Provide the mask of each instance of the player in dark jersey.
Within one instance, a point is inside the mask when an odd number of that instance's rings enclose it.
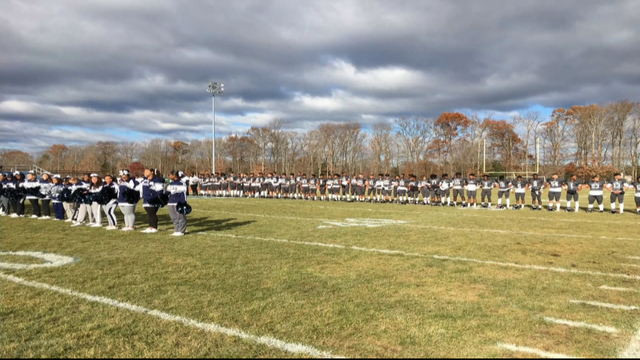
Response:
[[[311,174],[311,176],[308,182],[309,186],[309,191],[310,199],[314,201],[317,200],[317,190],[318,182],[315,174]]]
[[[477,192],[478,182],[475,177],[475,173],[471,173],[470,175],[469,173],[469,178],[465,180],[465,184],[467,188],[467,196],[468,200],[467,205],[469,208],[473,202],[473,207],[476,208],[477,206]]]
[[[635,190],[635,203],[637,208],[637,212],[639,216],[640,214],[640,177],[639,175],[634,183],[632,183],[632,188],[636,189]]]
[[[437,197],[439,193],[438,189],[439,181],[436,174],[431,174],[428,183],[429,195],[430,199],[429,203],[433,206],[437,206],[439,204],[439,200]]]
[[[462,177],[460,172],[456,172],[452,180],[453,196],[453,206],[457,206],[457,199],[459,195],[461,198],[461,203],[462,207],[466,207],[466,202],[464,192],[464,185],[465,180]]]
[[[589,183],[584,186],[590,187],[589,197],[588,199],[589,203],[587,211],[589,213],[593,213],[593,204],[597,201],[599,206],[600,212],[604,212],[603,195],[603,190],[605,186],[605,182],[600,180],[599,175],[595,175]]]
[[[579,212],[579,192],[582,188],[581,182],[578,180],[576,175],[572,175],[569,180],[564,182],[564,187],[567,193],[566,198],[567,203],[566,206],[566,212]],[[575,209],[571,205],[571,201],[575,201]]]
[[[326,201],[326,193],[327,183],[325,177],[324,179],[324,174],[321,173],[319,176],[318,182],[318,186],[320,194],[320,200],[322,201]]]
[[[361,202],[365,201],[365,196],[366,180],[363,175],[364,174],[359,174],[357,178],[355,180],[355,184],[352,184],[352,185],[354,189],[354,200]]]
[[[373,174],[370,174],[366,184],[367,192],[367,199],[369,203],[373,202],[374,198],[375,200],[375,195],[376,191],[375,190],[375,186],[376,180]]]
[[[411,173],[410,178],[410,179],[408,183],[408,200],[410,204],[418,204],[419,188],[419,183],[416,176],[412,174]]]
[[[511,182],[502,175],[500,175],[497,183],[498,189],[498,196],[497,209],[509,209],[510,205],[510,193],[513,186]],[[502,202],[503,197],[506,201],[506,207],[503,207]]]
[[[626,180],[621,178],[621,173],[614,173],[614,179],[607,185],[607,189],[611,191],[610,199],[611,205],[611,213],[617,213],[616,206],[616,200],[619,204],[619,213],[622,214],[624,213],[624,202],[625,190],[630,186],[626,182]]]
[[[532,202],[531,210],[541,210],[542,208],[541,196],[542,192],[543,182],[538,176],[538,174],[533,174],[532,179],[529,180],[528,188],[531,190]]]
[[[429,181],[426,176],[423,176],[421,181],[419,183],[419,187],[423,200],[423,205],[426,205],[430,203],[430,196]]]
[[[525,207],[525,197],[527,182],[523,180],[522,176],[518,175],[515,180],[512,184],[515,192],[516,204],[513,209],[520,210]]]
[[[491,208],[491,204],[492,190],[495,184],[495,182],[494,181],[489,179],[489,175],[485,174],[484,173],[483,178],[480,182],[480,187],[482,188],[481,197],[482,207],[485,208]],[[487,199],[489,203],[485,203],[485,199]]]

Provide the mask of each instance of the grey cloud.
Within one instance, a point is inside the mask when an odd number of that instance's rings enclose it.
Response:
[[[320,121],[345,121],[376,122],[390,117],[411,115],[432,116],[453,109],[512,111],[535,105],[554,107],[628,99],[637,100],[640,93],[640,46],[640,29],[637,22],[640,5],[637,1],[394,1],[216,1],[200,2],[158,1],[154,2],[104,1],[6,1],[0,16],[0,40],[2,47],[0,104],[13,100],[41,106],[25,111],[0,106],[0,117],[5,121],[51,127],[63,125],[91,129],[98,134],[107,124],[112,131],[133,130],[153,136],[199,137],[209,125],[210,99],[205,91],[208,80],[225,81],[227,93],[220,99],[221,133],[262,123],[270,113],[299,130],[316,126]],[[376,75],[385,83],[388,69],[403,69],[411,74],[405,81],[389,86],[375,86]],[[2,147],[7,144],[7,133],[17,145],[29,142],[26,134],[6,132],[2,124]],[[353,67],[355,75],[346,77],[334,66],[338,61]],[[58,107],[77,107],[89,116],[61,114]],[[320,104],[329,102],[334,108],[300,104],[300,95]],[[133,114],[150,112],[147,123]],[[333,96],[337,90],[344,91],[351,100]]]

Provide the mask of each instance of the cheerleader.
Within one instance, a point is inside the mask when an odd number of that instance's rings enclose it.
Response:
[[[38,194],[40,190],[40,183],[37,179],[36,175],[33,171],[27,172],[27,180],[19,185],[24,188],[26,193],[27,193],[26,198],[31,203],[33,213],[30,218],[41,218],[41,209],[38,196],[35,194]]]
[[[75,220],[71,226],[73,227],[82,225],[84,223],[85,217],[89,216],[89,222],[85,225],[90,226],[93,224],[94,220],[90,202],[88,199],[83,201],[89,194],[89,185],[86,184],[84,180],[80,181],[77,181],[76,184],[72,186],[72,190],[75,185],[75,187],[74,192],[78,193],[78,204],[76,214],[74,214]]]
[[[7,211],[7,214],[11,214],[10,217],[15,218],[19,217],[19,214],[17,213],[19,198],[18,200],[15,193],[17,186],[17,182],[15,178],[14,173],[9,172],[7,175],[7,181],[4,185],[6,195],[9,199],[9,206],[7,210],[10,208],[14,211],[10,213]]]
[[[140,190],[143,201],[143,206],[148,215],[149,227],[141,232],[145,233],[157,233],[158,221],[157,212],[162,205],[158,203],[158,198],[164,194],[164,179],[157,169],[149,168],[144,171],[145,178],[139,185]]]
[[[10,214],[10,205],[9,198],[6,193],[8,188],[9,181],[8,178],[8,174],[0,173],[0,186],[1,190],[0,199],[0,216],[5,216]]]
[[[183,236],[186,231],[187,222],[186,215],[177,210],[178,205],[186,205],[186,201],[187,185],[180,179],[184,177],[183,171],[171,171],[169,178],[172,181],[166,190],[171,194],[168,201],[168,207],[170,216],[173,222],[175,231],[171,236]]]
[[[73,192],[77,189],[78,179],[75,177],[68,177],[64,179],[63,184],[66,189],[69,189],[71,196],[68,197],[62,204],[67,217],[66,222],[72,222],[73,218],[76,213],[77,209],[76,203],[72,200],[73,196]]]
[[[192,175],[189,180],[192,196],[198,196],[198,185],[200,182],[200,178],[194,173],[192,173]]]
[[[133,231],[135,223],[135,208],[139,199],[139,193],[135,191],[140,183],[136,180],[131,178],[129,170],[125,169],[120,171],[121,180],[119,180],[118,199],[117,199],[119,207],[124,216],[125,225],[120,231]]]
[[[106,228],[106,230],[114,230],[118,229],[117,219],[115,215],[115,210],[117,206],[117,197],[119,186],[115,183],[112,175],[105,175],[105,182],[103,188],[112,190],[107,194],[113,198],[108,199],[107,204],[103,205],[103,209],[106,216],[109,224]]]
[[[49,192],[51,200],[53,204],[53,209],[55,217],[53,220],[57,221],[64,220],[65,215],[65,211],[63,203],[60,199],[60,195],[65,188],[62,181],[60,175],[55,175],[51,178],[53,179],[53,183],[51,187]]]
[[[21,195],[16,202],[16,217],[25,217],[25,207],[26,195]],[[26,182],[24,174],[16,171],[14,174],[15,180],[15,186],[17,191],[20,188],[24,188],[24,183]]]
[[[39,217],[40,220],[51,219],[51,213],[50,202],[51,204],[50,190],[52,185],[51,180],[51,175],[48,173],[44,173],[40,181],[40,187],[41,205],[43,216]]]
[[[93,215],[94,221],[90,226],[93,227],[102,227],[101,204],[97,201],[92,199],[90,207],[91,207],[91,211]],[[94,173],[95,174],[91,174],[91,184],[89,185],[88,194],[95,196],[101,192],[104,185],[102,180],[99,175]]]

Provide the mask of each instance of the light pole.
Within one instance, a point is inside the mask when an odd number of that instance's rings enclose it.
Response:
[[[212,175],[216,173],[215,154],[215,95],[217,94],[222,95],[224,92],[224,84],[215,82],[210,82],[206,92],[212,93],[212,122],[213,126],[212,137]]]

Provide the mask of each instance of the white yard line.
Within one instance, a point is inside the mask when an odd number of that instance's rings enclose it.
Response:
[[[640,265],[634,264],[621,264],[619,265],[624,266],[631,267],[640,268]]]
[[[52,291],[59,293],[76,297],[89,301],[107,305],[131,311],[137,313],[153,316],[164,320],[178,323],[212,333],[216,333],[239,338],[245,340],[281,350],[287,352],[295,354],[302,354],[322,358],[333,358],[337,357],[328,352],[322,351],[310,346],[297,343],[290,343],[268,336],[258,336],[249,334],[237,329],[228,328],[212,323],[204,323],[191,319],[173,315],[160,311],[146,308],[100,296],[95,296],[38,282],[34,282],[10,275],[0,273],[1,278],[18,284],[30,287]]]
[[[481,264],[510,267],[543,271],[600,276],[632,279],[636,280],[640,280],[640,276],[623,274],[597,272],[593,271],[551,267],[540,266],[536,265],[524,265],[520,264],[468,258],[439,255],[432,255],[406,252],[398,250],[368,248],[328,243],[310,242],[295,241],[286,239],[266,238],[219,233],[208,233],[200,232],[199,235],[208,235],[212,236],[234,238],[254,240],[295,244],[313,246],[354,250],[358,251],[378,253],[392,255],[397,255],[455,261],[476,263]]]
[[[629,292],[640,292],[640,289],[629,288],[611,287],[604,285],[603,285],[599,287],[599,289],[606,290],[616,291]]]
[[[633,310],[637,310],[640,308],[636,306],[616,305],[618,304],[603,303],[590,301],[574,300],[570,300],[569,299],[570,303],[581,304],[585,304],[593,306],[600,307],[615,309],[632,311]]]
[[[498,343],[497,346],[501,348],[516,352],[522,352],[536,355],[545,358],[576,358],[561,354],[548,352],[532,348],[518,346],[511,344]]]
[[[627,259],[638,260],[640,260],[640,257],[636,256],[627,256]]]
[[[393,225],[421,228],[456,231],[484,232],[525,235],[531,235],[543,237],[548,237],[549,233],[542,233],[522,231],[518,231],[494,229],[476,228],[450,227],[426,225],[418,225],[398,223]],[[315,218],[295,217],[258,214],[234,212],[230,212],[217,210],[213,210],[199,209],[198,211],[218,213],[230,215],[249,216],[255,217],[276,218],[312,221],[320,221],[324,222],[329,221],[342,221],[340,220],[335,220]],[[617,238],[602,236],[555,233],[554,231],[553,236],[558,237],[580,238],[613,240],[640,241],[640,238]]]
[[[548,322],[574,327],[587,328],[599,331],[611,333],[617,333],[618,331],[617,329],[612,327],[599,325],[596,325],[583,322],[579,322],[561,319],[558,319],[550,317],[544,317],[544,320]]]
[[[640,328],[633,337],[630,342],[626,349],[621,352],[618,357],[621,358],[633,358],[637,359],[640,358]]]
[[[27,256],[36,258],[45,261],[44,263],[36,264],[10,263],[4,262],[0,262],[0,269],[26,270],[29,269],[53,267],[57,267],[72,263],[76,261],[73,257],[48,253],[29,251],[18,251],[16,252],[0,252],[0,255]]]

